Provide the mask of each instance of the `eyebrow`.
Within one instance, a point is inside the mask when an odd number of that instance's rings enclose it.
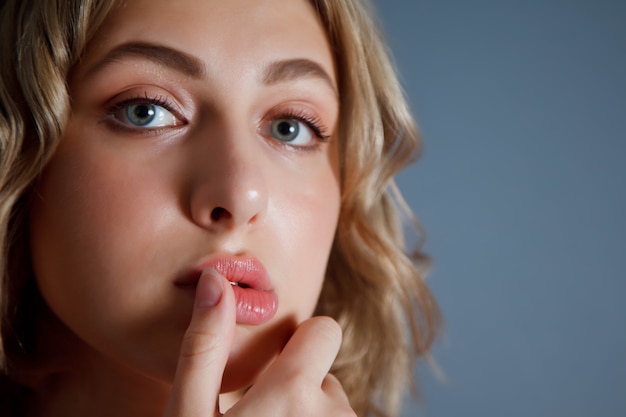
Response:
[[[336,95],[338,95],[336,86],[331,76],[320,65],[313,61],[306,59],[291,59],[273,62],[265,68],[263,79],[263,83],[270,85],[282,82],[296,80],[302,78],[317,78],[325,81]]]
[[[113,49],[109,52],[99,61],[87,71],[87,75],[92,75],[103,70],[104,68],[113,63],[118,62],[126,57],[138,57],[155,61],[164,66],[172,69],[194,78],[201,78],[205,73],[205,68],[203,63],[199,59],[180,51],[164,46],[147,43],[137,42],[133,42],[123,44]]]

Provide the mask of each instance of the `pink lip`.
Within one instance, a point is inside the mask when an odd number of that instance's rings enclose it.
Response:
[[[278,305],[278,299],[266,270],[261,262],[254,257],[232,256],[217,256],[203,263],[189,276],[176,282],[177,286],[185,288],[195,288],[203,270],[207,268],[213,268],[231,282],[236,300],[237,310],[237,322],[241,324],[258,325],[269,321],[276,313]]]

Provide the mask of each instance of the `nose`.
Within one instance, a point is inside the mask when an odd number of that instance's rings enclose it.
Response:
[[[223,129],[221,134],[215,134],[197,141],[197,146],[192,147],[193,175],[190,199],[190,211],[193,221],[198,225],[208,230],[215,231],[228,230],[258,222],[266,211],[268,200],[268,191],[259,151],[259,142],[255,135],[245,132],[226,134]]]

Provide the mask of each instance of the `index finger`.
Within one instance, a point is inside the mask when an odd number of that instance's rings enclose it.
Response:
[[[182,342],[174,383],[166,411],[164,417],[212,417],[218,414],[218,398],[223,374],[229,355],[235,331],[235,301],[233,292],[227,280],[212,270],[207,270],[202,275],[197,285],[192,318]]]

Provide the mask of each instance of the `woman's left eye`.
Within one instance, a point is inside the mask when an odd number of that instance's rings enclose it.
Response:
[[[321,143],[330,141],[330,137],[328,130],[319,117],[313,113],[300,111],[288,111],[285,113],[269,118],[268,123],[262,123],[261,133],[264,137],[273,139],[291,148],[303,150],[310,150],[317,149]]]
[[[177,117],[165,107],[159,104],[138,102],[119,105],[111,114],[117,121],[128,127],[135,128],[144,128],[146,129],[177,126],[178,122]]]
[[[314,140],[312,131],[307,125],[300,121],[292,118],[281,118],[270,121],[270,133],[272,137],[282,142],[284,142],[290,145],[299,146],[305,146],[310,145],[310,142]]]

